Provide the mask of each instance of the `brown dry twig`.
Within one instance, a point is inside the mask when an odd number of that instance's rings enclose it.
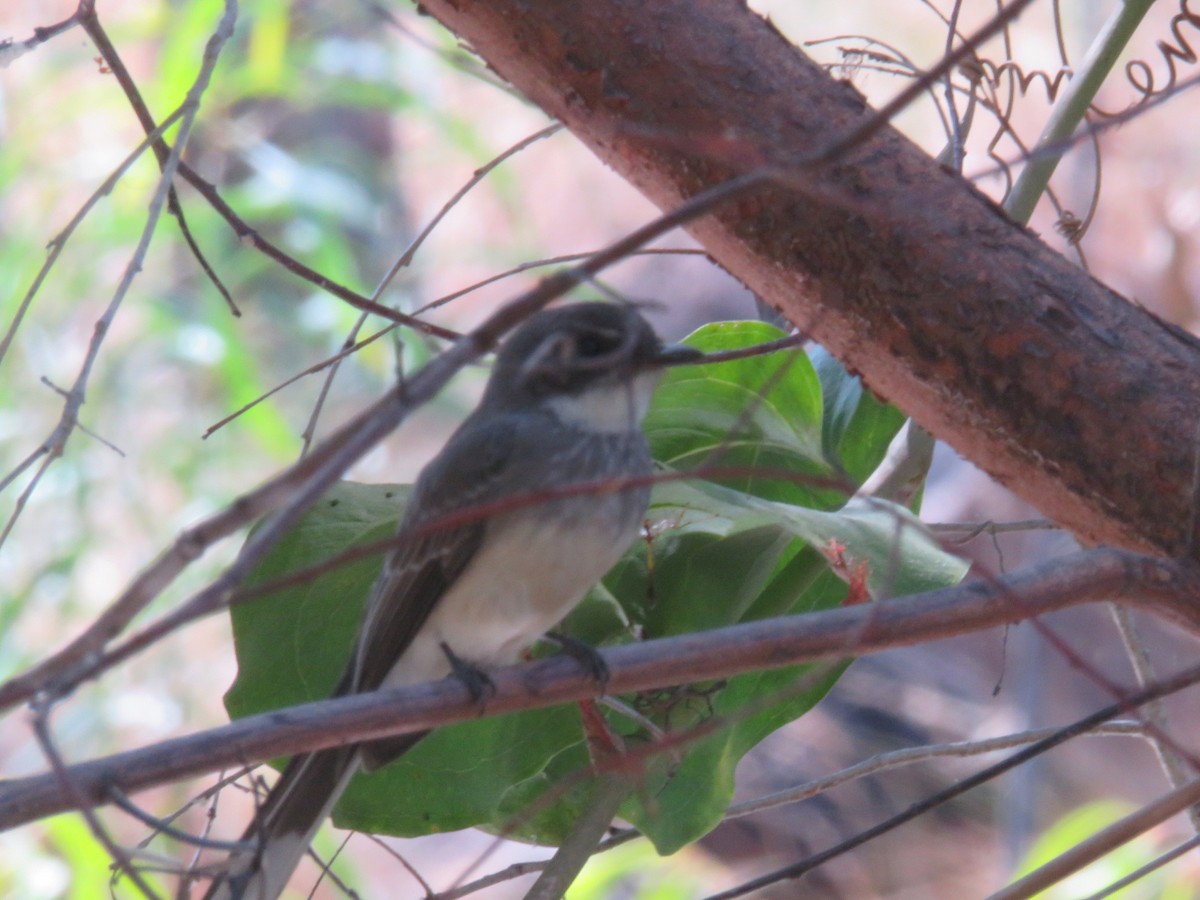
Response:
[[[102,71],[115,77],[127,97],[147,134],[153,134],[159,130],[149,113],[131,76],[100,23],[94,0],[81,0],[76,16],[79,24],[92,41],[100,55],[97,61],[102,63]],[[168,189],[167,210],[175,218],[185,243],[206,276],[217,290],[234,316],[241,316],[241,312],[228,290],[205,256],[195,239],[188,224],[174,184]],[[165,172],[171,150],[161,136],[153,140],[153,149],[160,168]]]
[[[250,245],[294,274],[362,311],[375,314],[395,323],[406,325],[424,333],[450,340],[459,336],[456,332],[408,316],[360,295],[307,266],[265,238],[255,229],[249,226],[224,200],[214,186],[200,175],[185,162],[179,161],[177,168],[178,175],[194,187],[233,230],[239,241]],[[136,85],[96,15],[93,0],[84,0],[80,21],[119,83],[144,130],[149,134],[159,131]],[[232,306],[232,300],[199,250],[189,238],[189,244],[205,272]],[[161,138],[156,138],[152,145],[160,162],[170,149]],[[180,211],[178,217],[186,237],[187,233]]]

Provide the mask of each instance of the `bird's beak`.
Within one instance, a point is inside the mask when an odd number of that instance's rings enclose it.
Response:
[[[659,350],[653,362],[655,365],[664,367],[694,363],[701,361],[705,355],[702,351],[680,343],[664,344]]]

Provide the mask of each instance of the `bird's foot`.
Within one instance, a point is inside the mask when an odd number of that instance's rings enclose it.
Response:
[[[442,642],[440,646],[451,666],[453,676],[462,683],[476,703],[482,706],[496,691],[495,685],[486,671],[456,655],[446,642]]]
[[[545,637],[558,645],[563,652],[576,660],[579,664],[602,688],[607,686],[610,679],[610,672],[607,664],[600,652],[593,646],[575,638],[558,632],[548,632]]]

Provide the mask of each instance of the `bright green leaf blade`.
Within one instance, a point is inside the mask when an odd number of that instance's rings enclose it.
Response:
[[[680,527],[726,528],[728,534],[769,525],[780,527],[815,547],[824,548],[833,540],[845,547],[850,562],[867,564],[868,585],[874,597],[898,596],[930,590],[957,583],[967,571],[967,563],[945,551],[910,511],[890,502],[867,498],[855,498],[838,511],[828,512],[773,502],[702,481],[691,484],[675,482],[662,484],[653,499],[656,513],[680,521]]]
[[[721,823],[734,794],[736,769],[743,756],[765,737],[809,711],[830,690],[847,665],[843,663],[789,668],[734,677],[713,699],[713,714],[728,724],[715,733],[689,746],[682,762],[657,784],[651,783],[646,791],[632,797],[622,809],[622,815],[639,828],[665,856],[700,838]]]
[[[832,608],[842,603],[847,589],[817,550],[833,541],[843,546],[850,566],[865,562],[868,584],[876,597],[915,592],[956,583],[966,571],[965,563],[942,550],[908,511],[893,504],[858,500],[833,513],[772,502],[707,483],[666,482],[655,488],[651,512],[673,526],[654,539],[654,564],[629,559],[607,579],[615,594],[631,599],[630,618],[642,622],[648,637],[770,616]],[[693,697],[690,718],[671,705],[653,716],[664,726],[683,731],[714,715],[723,727],[686,748],[688,753],[674,771],[659,773],[649,786],[626,802],[622,814],[639,827],[663,854],[674,852],[718,825],[733,794],[735,769],[742,756],[769,734],[808,711],[826,694],[845,667],[844,662],[741,675],[707,697],[711,712],[699,714]],[[663,596],[665,610],[640,598]]]
[[[719,535],[697,531],[668,532],[655,540],[652,564],[642,553],[628,558],[604,581],[622,601],[629,619],[638,624],[647,639],[723,627],[738,622],[757,599],[773,573],[791,551],[793,537],[778,527],[768,525]]]
[[[798,349],[729,362],[675,368],[665,373],[644,425],[655,458],[679,470],[715,465],[739,474],[720,478],[722,484],[768,498],[832,508],[841,502],[841,495],[824,487],[833,473],[821,450],[822,405],[819,380],[806,355]],[[706,325],[685,339],[686,344],[708,352],[740,349],[780,338],[784,333],[766,323],[747,321]],[[788,480],[755,477],[755,470],[789,472]]]
[[[605,583],[628,604],[630,618],[643,620],[647,637],[704,627],[718,627],[753,618],[836,607],[846,595],[846,586],[831,573],[823,557],[801,544],[787,530],[769,522],[740,529],[737,520],[695,513],[693,521],[682,521],[677,533],[668,532],[654,540],[653,565],[648,565],[644,550],[612,572]],[[725,683],[661,692],[652,705],[641,709],[667,731],[686,735],[689,729],[719,721],[717,730],[678,747],[687,753],[677,766],[670,765],[665,753],[649,767],[647,784],[626,802],[621,814],[639,827],[663,854],[671,853],[719,825],[734,791],[735,770],[742,756],[766,736],[811,709],[834,684],[844,664],[798,667],[738,676]],[[695,512],[669,506],[670,522]],[[659,596],[665,611],[645,598]],[[753,584],[753,589],[739,593],[741,583]],[[627,727],[617,718],[614,726]]]
[[[328,697],[341,675],[352,646],[367,595],[382,563],[378,554],[333,564],[317,577],[285,586],[261,599],[236,604],[231,613],[239,672],[225,698],[226,708],[234,718],[285,706]],[[290,576],[336,558],[360,544],[386,540],[393,532],[408,488],[399,486],[340,483],[318,502],[256,568],[246,587],[251,589],[284,582]]]
[[[506,801],[513,787],[536,779],[564,749],[582,743],[578,711],[569,705],[450,725],[435,732],[394,763],[368,775],[358,775],[339,803],[332,818],[339,827],[389,835],[414,836],[478,826],[504,830],[522,810],[509,810]],[[512,836],[539,843],[556,843],[564,834],[562,813],[522,824]]]
[[[819,379],[824,403],[822,437],[822,448],[826,459],[857,485],[862,483],[881,461],[891,440],[903,424],[905,417],[898,409],[877,399],[862,387],[860,379],[849,374],[839,361],[821,347],[816,347],[809,356]]]

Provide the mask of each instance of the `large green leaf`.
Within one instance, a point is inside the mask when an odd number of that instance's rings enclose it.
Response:
[[[239,667],[237,678],[225,697],[226,708],[234,718],[327,697],[335,686],[350,651],[368,591],[382,564],[379,554],[333,565],[317,577],[276,590],[262,598],[236,604],[231,612],[235,646]],[[393,532],[409,488],[395,485],[365,485],[346,482],[336,485],[276,546],[257,567],[245,586],[250,589],[283,582],[288,576],[338,558],[354,547],[386,540]]]
[[[741,535],[773,529],[822,549],[834,541],[845,548],[850,561],[867,565],[868,586],[875,599],[927,591],[957,582],[966,572],[966,563],[945,551],[910,511],[893,503],[871,498],[854,498],[832,513],[763,499],[706,482],[662,484],[653,496],[652,510],[676,523],[675,530],[684,534],[698,530],[721,533],[730,541]]]
[[[933,542],[910,513],[892,504],[845,499],[846,491],[830,487],[836,479],[860,479],[881,456],[903,418],[870,397],[839,366],[790,352],[669,372],[647,418],[646,430],[657,458],[679,470],[722,466],[720,480],[664,481],[653,491],[649,532],[570,616],[562,629],[596,645],[710,629],[753,619],[832,608],[845,600],[846,586],[830,569],[823,551],[834,541],[853,565],[864,564],[871,595],[880,598],[952,584],[965,568]],[[333,815],[343,827],[412,836],[475,825],[540,843],[558,843],[589,799],[588,756],[577,710],[570,706],[463,723],[437,731],[394,764],[354,781]],[[341,484],[316,506],[256,569],[251,585],[282,584],[263,599],[241,604],[232,611],[240,674],[225,699],[232,716],[240,716],[326,696],[340,674],[379,564],[378,554],[333,564],[316,576],[288,585],[286,576],[392,535],[407,488]],[[663,729],[684,738],[646,762],[644,784],[627,801],[621,813],[647,833],[661,852],[671,852],[716,826],[732,795],[737,762],[765,736],[810,709],[831,687],[844,665],[795,667],[624,699]],[[699,330],[688,342],[709,351],[738,348],[776,338],[781,333],[761,323],[728,323]],[[635,749],[648,741],[639,724],[609,712],[610,725]]]
[[[837,474],[822,452],[822,403],[820,382],[806,354],[798,350],[726,362],[676,368],[666,372],[644,425],[655,458],[676,469],[717,469],[739,473],[719,478],[725,485],[772,499],[830,508],[839,505],[843,496],[822,486]],[[778,339],[784,334],[771,325],[753,320],[705,326],[687,339],[688,344],[707,352],[740,349]],[[786,480],[758,477],[755,472],[772,471],[789,473]]]

